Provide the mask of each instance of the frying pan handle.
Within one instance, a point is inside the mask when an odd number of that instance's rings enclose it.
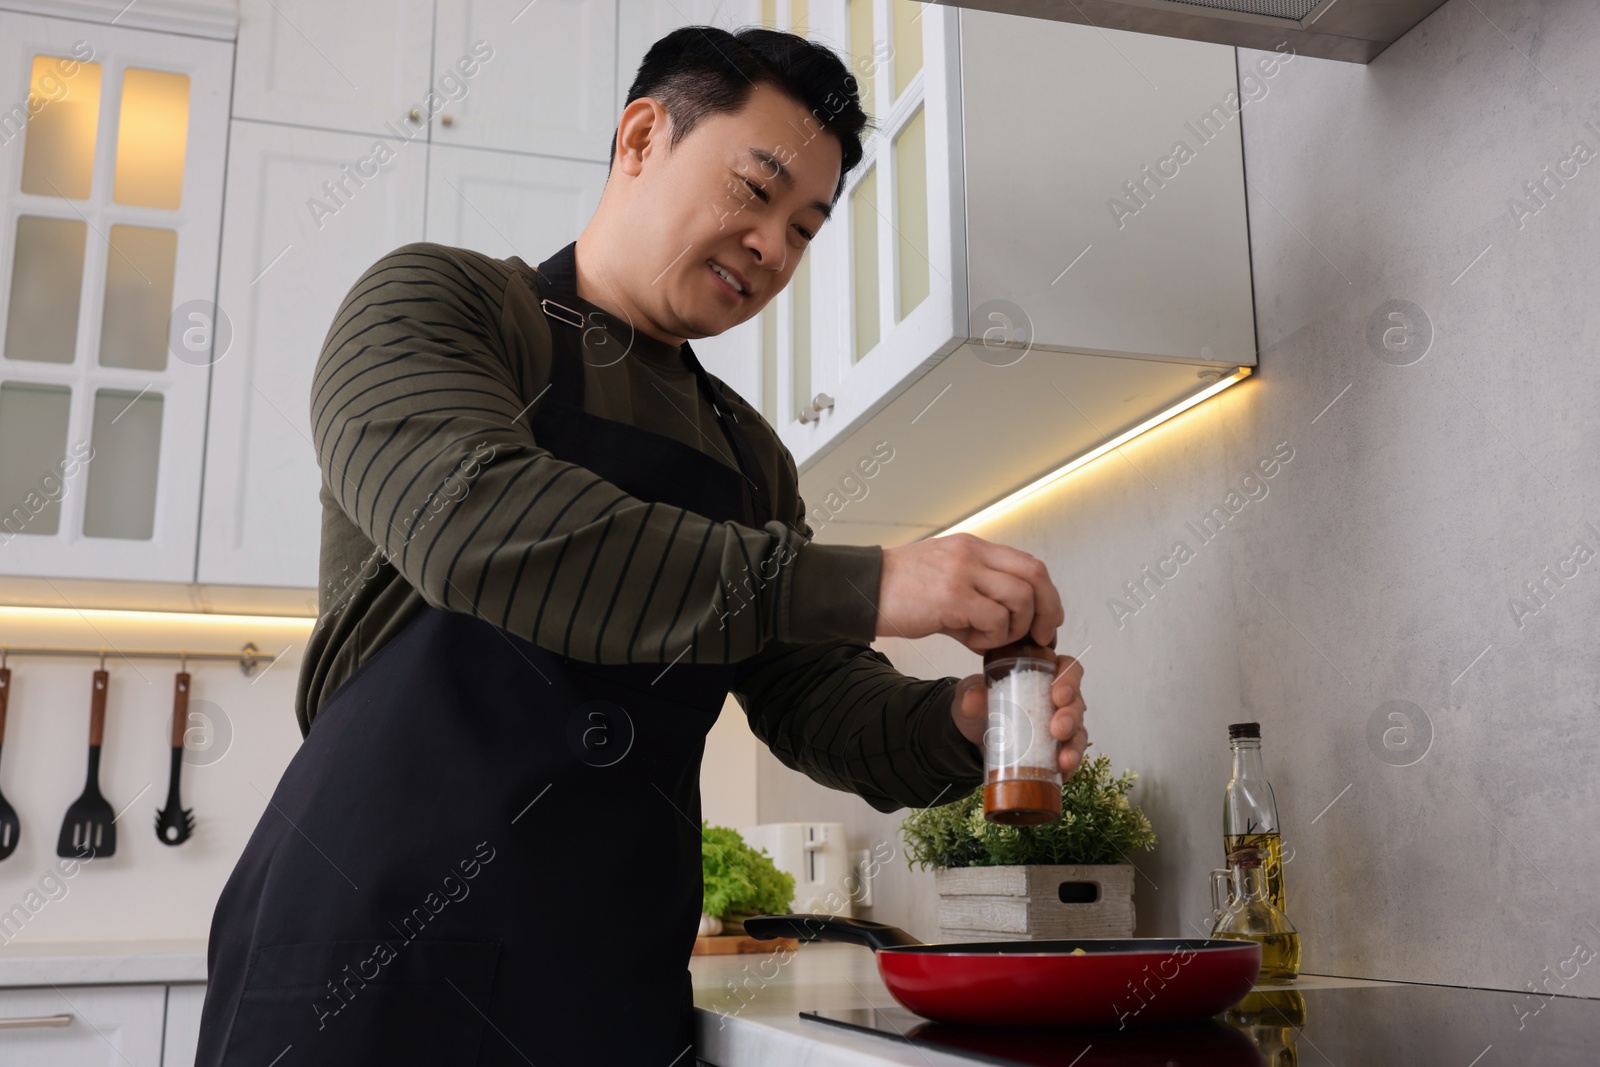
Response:
[[[780,937],[791,937],[806,941],[833,941],[853,943],[876,950],[900,946],[920,945],[925,943],[898,928],[879,922],[821,913],[799,913],[784,915],[764,915],[748,917],[742,923],[745,933],[761,941]]]
[[[105,669],[97,669],[93,676],[93,684],[89,741],[90,746],[99,746],[102,742],[106,709],[108,673]]]
[[[181,671],[176,674],[173,719],[170,748],[183,748],[187,724],[190,682],[190,674]]]

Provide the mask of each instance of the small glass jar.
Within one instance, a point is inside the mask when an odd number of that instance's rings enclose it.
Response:
[[[987,725],[984,737],[985,775],[983,796],[985,820],[1006,825],[1035,825],[1053,823],[1061,817],[1061,777],[1058,754],[1061,743],[1048,729],[1055,710],[1049,689],[1054,681],[1057,656],[1052,647],[1038,644],[1026,636],[1019,640],[984,652],[987,705]]]

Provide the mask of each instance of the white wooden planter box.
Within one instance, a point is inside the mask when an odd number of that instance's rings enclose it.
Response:
[[[1133,865],[1111,865],[1020,865],[935,869],[935,883],[939,896],[938,914],[941,941],[1033,940],[1063,938],[1131,938],[1135,923]]]

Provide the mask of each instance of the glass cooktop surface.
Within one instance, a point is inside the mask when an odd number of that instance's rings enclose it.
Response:
[[[1222,1067],[1489,1067],[1600,1064],[1600,1001],[1464,988],[1396,985],[1347,988],[1296,988],[1253,993],[1221,1015],[1198,1025],[1104,1031],[990,1029],[934,1023],[899,1007],[799,1012],[800,1017],[991,1064],[1037,1067]]]

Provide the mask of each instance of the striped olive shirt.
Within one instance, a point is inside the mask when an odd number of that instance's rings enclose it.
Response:
[[[812,544],[793,459],[761,415],[716,378],[766,475],[776,519],[757,529],[634,498],[593,473],[539,447],[532,420],[551,376],[552,338],[527,263],[421,241],[400,247],[373,263],[347,294],[324,340],[312,383],[309,414],[323,483],[319,615],[299,676],[295,714],[308,734],[321,702],[425,605],[473,614],[553,652],[591,663],[739,663],[740,679],[733,690],[755,733],[783,763],[832,788],[854,792],[878,810],[952,802],[982,782],[982,750],[959,734],[949,709],[956,678],[921,680],[902,675],[868,643],[874,637],[881,547]],[[686,443],[736,468],[730,445],[677,346],[631,331],[581,298],[579,309],[606,328],[584,331],[584,410]]]

